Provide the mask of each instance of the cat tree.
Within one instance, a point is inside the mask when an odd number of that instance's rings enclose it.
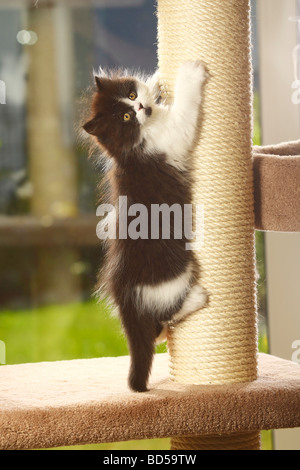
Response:
[[[209,306],[180,324],[169,333],[170,379],[168,372],[168,355],[156,355],[149,392],[142,394],[133,393],[127,387],[128,357],[69,361],[54,363],[5,366],[0,368],[0,449],[22,449],[172,436],[172,449],[258,449],[260,445],[259,430],[300,427],[300,365],[273,357],[257,353],[256,307],[254,269],[254,228],[299,231],[299,205],[295,205],[300,169],[300,142],[277,147],[256,148],[254,162],[251,141],[251,76],[249,31],[250,9],[248,0],[158,0],[159,36],[159,63],[165,97],[171,98],[177,68],[186,60],[199,59],[205,63],[209,72],[201,121],[199,145],[195,152],[195,202],[203,204],[205,211],[205,245],[199,256],[202,268],[202,283],[210,293]],[[280,208],[271,202],[285,190],[284,202],[278,197]],[[281,208],[286,211],[286,217],[277,224]],[[280,185],[282,180],[289,182],[284,186]]]
[[[257,377],[257,341],[255,285],[254,224],[254,201],[252,163],[252,99],[250,35],[250,6],[248,0],[184,1],[184,8],[181,0],[160,0],[158,4],[158,53],[162,87],[165,95],[171,98],[177,71],[180,65],[187,60],[200,60],[206,65],[209,75],[205,90],[204,115],[199,126],[199,143],[194,154],[195,179],[194,192],[194,201],[204,207],[204,246],[199,255],[202,271],[201,282],[211,294],[208,308],[189,317],[170,333],[169,346],[171,358],[171,374],[176,381],[192,384],[223,384],[254,381]],[[197,448],[202,445],[202,437],[199,442],[177,439],[173,441],[174,448]],[[259,434],[249,436],[250,447],[259,447]],[[216,447],[222,444],[223,438],[212,437]],[[236,446],[235,439],[231,437],[232,446]]]

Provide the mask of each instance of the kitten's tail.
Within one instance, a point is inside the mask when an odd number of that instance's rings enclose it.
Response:
[[[157,322],[152,318],[148,316],[144,316],[136,312],[134,308],[131,308],[130,311],[121,312],[122,321],[128,341],[131,359],[130,369],[128,379],[129,386],[133,391],[140,392],[144,392],[148,390],[147,385],[152,365],[155,349],[155,341],[160,332],[161,328]]]

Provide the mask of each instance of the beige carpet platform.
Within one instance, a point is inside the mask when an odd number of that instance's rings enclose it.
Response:
[[[253,165],[254,169],[255,205],[255,226],[256,230],[271,231],[294,232],[300,232],[300,141],[296,141],[270,146],[254,147],[254,156]]]
[[[172,382],[168,377],[168,354],[156,355],[149,392],[141,394],[131,392],[126,386],[129,357],[94,359],[6,366],[0,367],[0,449],[23,449],[46,448],[67,445],[108,442],[161,437],[255,431],[253,430],[300,427],[300,366],[296,364],[263,354],[259,354],[259,379],[252,383],[217,386],[187,386]]]

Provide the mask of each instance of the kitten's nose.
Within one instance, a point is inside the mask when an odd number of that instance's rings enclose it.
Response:
[[[141,103],[140,103],[139,107],[139,111],[145,108],[144,107]]]

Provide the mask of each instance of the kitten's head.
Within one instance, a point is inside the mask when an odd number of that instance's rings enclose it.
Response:
[[[133,77],[107,75],[103,74],[95,77],[96,87],[96,91],[93,98],[92,107],[92,118],[82,127],[86,132],[95,137],[99,145],[110,155],[116,158],[120,158],[142,142],[142,131],[144,127],[148,125],[155,105],[155,98],[150,87],[145,83]]]

